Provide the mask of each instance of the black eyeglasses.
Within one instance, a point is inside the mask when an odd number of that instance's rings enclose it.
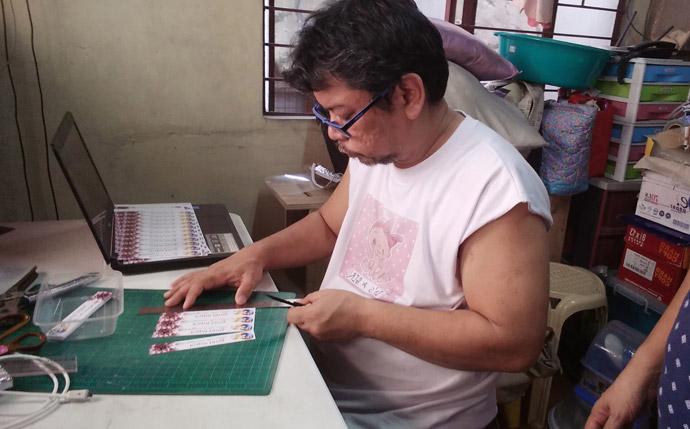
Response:
[[[330,121],[330,116],[325,108],[318,103],[315,104],[312,111],[316,118],[322,123],[333,128],[347,138],[351,138],[351,134],[347,130],[359,120],[375,103],[388,94],[391,88],[388,88],[371,100],[367,106],[366,106],[350,120],[342,126],[334,122]]]

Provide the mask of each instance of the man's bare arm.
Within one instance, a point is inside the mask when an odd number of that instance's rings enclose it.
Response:
[[[191,307],[199,295],[205,290],[227,285],[238,287],[235,299],[240,304],[245,303],[253,289],[260,280],[265,270],[276,269],[303,265],[327,257],[332,251],[348,206],[349,174],[347,170],[341,181],[327,202],[318,210],[285,229],[242,249],[232,256],[212,265],[208,269],[191,273],[181,277],[171,285],[171,289],[164,294],[167,306],[173,306],[182,302],[185,309]]]
[[[529,212],[525,204],[520,204],[502,217],[478,230],[462,245],[459,256],[459,275],[466,297],[468,309],[449,311],[436,311],[407,307],[363,298],[349,292],[337,291],[316,292],[305,299],[314,305],[289,310],[288,320],[324,340],[344,340],[358,336],[371,337],[385,342],[427,361],[443,366],[467,370],[519,371],[530,368],[544,343],[548,303],[549,263],[546,225],[542,218]]]

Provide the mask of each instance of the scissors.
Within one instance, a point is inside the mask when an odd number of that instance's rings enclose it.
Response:
[[[0,295],[0,314],[12,314],[17,313],[31,303],[36,298],[38,291],[31,291],[34,280],[38,277],[38,273],[36,271],[37,267],[35,265],[27,274],[14,285],[8,289],[5,293]]]
[[[0,355],[11,353],[17,351],[35,351],[41,348],[46,341],[46,336],[41,332],[34,331],[25,333],[9,341],[5,340],[9,335],[17,331],[29,323],[31,317],[24,313],[12,313],[0,317],[0,326],[11,326],[4,333],[0,334]],[[37,338],[38,342],[25,340],[33,337]]]

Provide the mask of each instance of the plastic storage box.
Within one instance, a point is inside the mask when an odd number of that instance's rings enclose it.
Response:
[[[551,429],[582,428],[590,412],[593,405],[600,396],[613,382],[628,363],[639,346],[646,339],[645,335],[619,321],[611,321],[594,338],[581,362],[584,370],[579,382],[574,388],[571,394],[552,408],[549,414],[549,425]],[[649,416],[645,411],[634,425],[635,429],[648,427]]]
[[[614,118],[628,122],[645,121],[666,121],[671,113],[682,103],[678,102],[642,102],[636,101],[627,102],[627,99],[621,98],[617,100],[612,99],[610,104],[614,111]],[[612,98],[613,96],[600,95],[604,97]]]
[[[619,181],[639,179],[642,177],[642,170],[634,168],[635,162],[633,161],[628,162],[628,160],[619,161],[620,155],[616,157],[609,156],[606,167],[605,176]]]
[[[643,158],[645,154],[646,145],[640,144],[633,144],[629,145],[628,152],[628,163],[636,162]],[[625,145],[615,142],[610,142],[609,150],[608,154],[612,160],[616,159],[616,161],[621,153],[622,155],[621,146],[625,151]]]
[[[667,306],[649,294],[617,278],[614,270],[605,279],[606,290],[608,306],[608,321],[616,320],[620,321],[642,333],[648,335],[657,323]]]
[[[516,78],[522,80],[574,89],[588,89],[593,87],[603,68],[614,52],[598,48],[556,40],[522,34],[499,32],[495,33],[499,38],[499,54],[507,59],[521,72]]]
[[[619,321],[615,320],[608,323],[595,337],[582,360],[582,364],[585,369],[579,384],[585,391],[597,397],[609,386],[611,385],[618,375],[622,371],[633,356],[635,352],[647,336]]]
[[[611,136],[612,139],[617,139],[622,143],[637,143],[646,144],[647,137],[654,135],[664,130],[665,121],[659,121],[639,122],[632,124],[619,121],[614,121]]]
[[[69,329],[76,328],[65,340],[78,340],[111,335],[115,330],[118,318],[122,314],[124,307],[124,296],[122,278],[122,274],[118,272],[101,273],[100,278],[93,282],[73,289],[61,294],[51,293],[57,287],[83,275],[85,273],[70,273],[50,274],[43,280],[38,295],[33,317],[33,323],[39,327],[43,332],[48,334],[55,326],[65,324]],[[91,298],[99,292],[112,294],[109,300],[89,316],[76,318],[64,323],[60,323]]]
[[[604,92],[599,96],[609,99],[616,119],[631,123],[639,121],[667,120],[670,113],[687,99],[690,88],[690,62],[674,60],[643,58],[634,58],[627,67],[627,76],[624,80],[624,84],[617,84],[617,71],[619,66],[616,58],[606,65],[596,86]]]
[[[690,62],[666,59],[642,58],[633,58],[627,68],[625,79],[626,82],[677,82],[681,83],[690,82]],[[615,62],[609,62],[604,68],[602,72],[602,78],[609,78],[617,81],[619,63]]]
[[[579,386],[575,386],[572,393],[552,408],[548,416],[549,429],[582,429],[591,412],[594,403],[597,398],[593,397],[586,392]],[[648,419],[648,415],[646,412],[642,417],[638,418],[633,427],[635,429],[645,429],[649,427]]]
[[[585,398],[585,393],[577,385],[571,393],[565,399],[554,406],[549,413],[548,418],[548,424],[550,429],[579,429],[583,428],[593,406]]]
[[[661,84],[642,84],[639,93],[638,101],[642,102],[657,101],[678,102],[682,102],[687,99],[690,88],[688,84],[671,83]],[[606,95],[610,95],[624,98],[628,98],[632,89],[632,84],[628,83],[622,84],[614,81],[600,80],[596,83],[596,88]]]

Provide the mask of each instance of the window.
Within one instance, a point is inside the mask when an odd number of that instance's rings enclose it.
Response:
[[[546,29],[528,26],[526,17],[508,0],[416,0],[421,11],[427,16],[444,19],[457,25],[474,34],[494,49],[498,49],[498,37],[492,34],[497,31],[518,32],[593,46],[605,47],[615,44],[624,13],[625,0],[554,0],[554,11],[551,28]],[[293,38],[310,13],[323,4],[326,0],[264,0],[264,115],[276,117],[298,117],[311,116],[311,108],[315,101],[311,94],[303,95],[290,88],[282,79],[279,71],[286,66]],[[557,90],[547,86],[547,91]]]
[[[297,31],[301,28],[309,14],[320,6],[325,0],[264,0],[264,113],[271,116],[300,116],[311,115],[311,109],[315,101],[312,95],[300,94],[285,83],[280,74],[280,70],[285,67],[291,47],[291,42]]]

